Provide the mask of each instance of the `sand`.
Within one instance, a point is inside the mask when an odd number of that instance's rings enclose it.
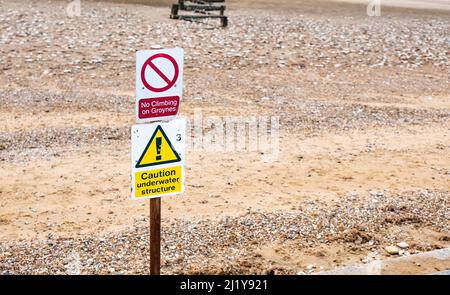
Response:
[[[178,220],[191,222],[239,217],[248,212],[276,213],[300,210],[307,202],[317,202],[321,208],[327,208],[350,194],[370,196],[371,192],[385,192],[387,197],[410,192],[440,192],[448,197],[450,164],[449,69],[442,49],[427,61],[415,65],[416,60],[379,67],[370,66],[369,59],[376,63],[380,61],[377,53],[360,54],[350,58],[339,52],[338,57],[353,64],[345,65],[316,56],[306,56],[306,44],[275,57],[275,40],[296,34],[295,41],[310,37],[311,43],[323,48],[329,45],[321,36],[329,36],[334,25],[350,30],[354,23],[358,26],[353,43],[367,35],[361,33],[364,27],[377,26],[376,20],[368,19],[359,6],[319,5],[269,1],[242,2],[230,1],[231,31],[209,30],[215,24],[174,24],[167,17],[168,9],[164,7],[83,2],[83,11],[100,14],[97,20],[105,21],[101,32],[64,17],[64,3],[56,2],[53,13],[47,1],[35,1],[29,6],[42,13],[33,15],[25,4],[2,0],[0,6],[2,17],[10,10],[21,12],[27,21],[21,24],[19,16],[11,15],[17,23],[1,22],[3,33],[10,26],[12,43],[0,46],[3,70],[0,74],[2,104],[0,108],[1,135],[0,148],[0,243],[44,241],[51,235],[66,238],[100,237],[125,231],[146,220],[149,213],[148,201],[134,202],[130,200],[130,153],[129,128],[134,122],[134,49],[155,43],[172,44],[171,36],[178,36],[176,32],[163,29],[159,40],[152,35],[161,28],[187,29],[187,36],[206,47],[194,46],[190,40],[174,41],[186,48],[185,91],[180,113],[192,120],[195,109],[201,109],[203,116],[275,115],[280,117],[280,157],[274,162],[264,162],[259,152],[236,151],[223,153],[187,149],[186,194],[162,199],[163,224]],[[315,250],[301,251],[293,244],[273,244],[268,243],[255,251],[278,266],[300,267],[312,263],[334,268],[336,257],[347,257],[347,263],[358,261],[367,253],[348,251],[347,244],[320,244]],[[425,23],[436,27],[418,35],[433,32],[432,40],[446,48],[442,40],[449,25],[446,13],[416,10],[413,15],[397,10],[387,10],[386,32],[390,31],[388,25],[398,28],[423,28]],[[417,249],[426,249],[426,243],[448,248],[447,233],[444,225],[425,225],[425,230],[400,226],[412,240],[417,234]],[[238,63],[241,57],[225,57],[221,38],[233,40],[228,46],[245,43],[243,36],[267,37],[269,41],[252,48],[261,48],[260,55],[242,58],[248,65]],[[34,17],[45,19],[43,30],[54,34],[54,43],[49,46],[36,34],[21,34]],[[111,39],[87,50],[84,41],[72,48],[66,38],[98,41],[109,33]],[[253,24],[268,21],[284,34],[272,35],[269,29],[261,34]],[[448,1],[426,2],[434,9],[448,9]],[[71,64],[77,59],[91,60],[103,54],[104,62]],[[129,34],[137,24],[145,28],[145,34]],[[415,46],[436,47],[404,37]],[[201,34],[212,34],[210,48],[204,41]],[[256,56],[267,58],[268,63],[256,66]],[[423,7],[423,1],[408,1],[407,6]],[[230,63],[214,67],[215,59]],[[411,45],[398,45],[407,53]],[[318,248],[328,255],[316,255]],[[385,45],[394,53],[394,45]],[[292,31],[284,33],[285,24]],[[290,21],[297,22],[305,27],[298,27]],[[285,249],[283,255],[276,252],[281,248]],[[92,67],[84,69],[76,65]]]

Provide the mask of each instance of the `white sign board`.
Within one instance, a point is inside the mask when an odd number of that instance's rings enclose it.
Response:
[[[178,118],[165,123],[159,123],[132,125],[131,141],[132,145],[131,147],[132,183],[132,191],[131,198],[134,200],[139,200],[179,194],[183,193],[185,189],[184,183],[185,173],[185,146],[186,120],[183,118]]]
[[[171,49],[145,50],[136,52],[136,122],[139,123],[166,120],[173,118],[177,115],[182,98],[183,82],[183,66],[184,52],[182,48],[173,48]]]

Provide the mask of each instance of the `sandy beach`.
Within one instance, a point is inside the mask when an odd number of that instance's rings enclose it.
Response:
[[[0,1],[0,234],[0,273],[67,273],[65,259],[72,254],[81,259],[81,273],[146,273],[149,203],[130,201],[130,129],[134,121],[135,51],[157,44],[167,47],[182,47],[185,51],[184,97],[180,113],[191,121],[198,112],[202,117],[263,116],[279,118],[279,154],[275,161],[264,162],[261,151],[236,150],[225,152],[188,148],[186,162],[186,194],[162,199],[163,253],[163,274],[226,273],[307,273],[391,257],[385,248],[405,241],[409,247],[394,255],[407,255],[449,247],[450,113],[449,1],[391,1],[394,6],[434,9],[407,10],[383,8],[381,18],[367,16],[364,6],[310,1],[229,1],[229,27],[222,30],[215,21],[191,22],[169,20],[169,7],[104,2],[82,1],[81,16],[70,18],[65,13],[67,3],[62,1]],[[435,266],[444,270],[450,263]]]

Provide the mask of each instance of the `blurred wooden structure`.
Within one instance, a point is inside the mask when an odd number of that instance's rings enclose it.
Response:
[[[179,0],[178,3],[172,5],[170,18],[173,19],[192,20],[199,19],[216,18],[220,19],[222,27],[226,27],[228,24],[228,18],[224,14],[226,7],[224,4],[225,0]],[[179,11],[184,11],[193,12],[194,14],[187,15],[179,14]],[[215,14],[212,12],[219,12],[219,14]]]

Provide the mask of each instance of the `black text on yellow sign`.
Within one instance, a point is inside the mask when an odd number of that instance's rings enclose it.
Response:
[[[182,166],[175,166],[173,167],[165,168],[161,169],[149,170],[138,172],[135,173],[135,194],[136,198],[150,197],[155,196],[178,193],[182,192]]]

